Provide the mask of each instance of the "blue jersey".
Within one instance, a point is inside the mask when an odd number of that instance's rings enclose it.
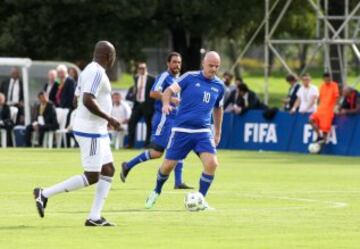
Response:
[[[222,106],[224,91],[224,84],[217,76],[212,79],[206,79],[201,71],[196,71],[194,72],[187,72],[177,80],[178,83],[181,88],[181,101],[179,106],[177,112],[173,127],[181,128],[194,129],[210,128],[211,124],[211,116],[213,108]]]
[[[156,145],[157,150],[161,149],[165,149],[168,142],[170,136],[174,118],[175,118],[176,112],[175,108],[168,116],[162,113],[162,100],[155,100],[155,112],[152,119],[152,135],[151,140],[152,144]],[[176,77],[167,71],[165,71],[159,75],[156,79],[154,84],[151,90],[153,91],[164,92],[169,86],[175,82]]]
[[[176,77],[167,71],[164,71],[157,77],[153,86],[151,90],[154,91],[164,92],[169,86],[175,82]],[[162,110],[162,101],[160,100],[156,100],[154,106],[155,104],[155,113],[160,114],[161,116]],[[171,119],[175,117],[176,111],[174,107],[174,110],[169,114],[168,118],[172,118]]]

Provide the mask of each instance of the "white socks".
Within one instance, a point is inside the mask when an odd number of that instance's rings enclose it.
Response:
[[[104,205],[105,200],[107,197],[111,187],[112,177],[100,175],[100,177],[96,187],[95,198],[89,215],[89,219],[95,220],[99,220],[101,217],[101,211]]]
[[[44,189],[42,193],[44,197],[48,198],[52,196],[63,192],[67,192],[76,190],[88,186],[89,184],[85,175],[78,175],[70,178],[62,182],[52,186]]]
[[[91,210],[89,216],[90,219],[95,220],[99,220],[101,217],[101,211],[104,205],[105,200],[107,197],[110,190],[112,181],[112,177],[100,175],[99,181],[96,186],[95,196]],[[89,184],[85,175],[78,175],[70,178],[62,182],[50,187],[44,189],[42,193],[44,197],[48,198],[60,193],[65,192],[73,191],[82,188],[87,187]]]

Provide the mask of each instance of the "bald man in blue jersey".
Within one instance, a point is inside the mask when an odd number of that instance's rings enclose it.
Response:
[[[167,115],[162,112],[162,94],[170,85],[174,83],[179,74],[181,69],[182,59],[180,54],[176,52],[169,52],[167,59],[167,70],[160,74],[156,79],[150,93],[151,98],[155,99],[155,112],[152,119],[152,134],[151,138],[150,149],[146,150],[130,160],[122,163],[120,178],[122,182],[125,182],[127,176],[134,167],[148,160],[156,159],[162,157],[169,140],[171,130],[176,113],[176,107],[180,101],[179,97],[175,94],[171,97],[171,103],[173,110]],[[175,168],[175,181],[174,188],[177,189],[193,189],[182,181],[183,160],[179,160]]]
[[[192,150],[199,155],[204,168],[199,183],[199,192],[205,197],[214,178],[215,172],[218,165],[218,160],[216,154],[216,149],[221,137],[221,130],[223,114],[223,108],[224,84],[216,75],[219,69],[221,61],[219,54],[214,51],[209,51],[205,56],[202,63],[203,71],[187,72],[170,86],[166,90],[163,94],[163,105],[162,112],[168,115],[173,109],[171,102],[171,95],[180,93],[181,97],[181,101],[176,115],[168,145],[165,158],[158,172],[156,184],[155,188],[148,197],[145,203],[145,208],[152,208],[161,193],[163,185],[167,180],[171,172],[179,160],[183,160],[188,154]],[[214,134],[211,130],[211,116],[212,112],[214,121]],[[211,209],[206,200],[203,206],[203,210]]]

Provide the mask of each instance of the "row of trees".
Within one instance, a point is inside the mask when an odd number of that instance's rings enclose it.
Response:
[[[211,41],[221,38],[227,38],[233,49],[227,50],[231,58],[235,59],[243,44],[247,41],[264,17],[264,0],[168,0],[121,0],[115,1],[93,0],[0,0],[0,56],[21,56],[44,60],[52,59],[73,61],[83,64],[91,59],[91,54],[95,41],[105,39],[113,42],[117,48],[119,56],[126,62],[133,60],[145,59],[141,48],[155,46],[171,37],[172,48],[184,56],[184,66],[186,70],[198,68],[200,61],[200,49]],[[314,33],[314,16],[310,14],[309,7],[301,1],[294,1],[293,5],[279,28],[279,35],[286,36],[311,37]],[[264,37],[260,34],[256,42],[262,43]],[[280,0],[280,5],[286,0]]]

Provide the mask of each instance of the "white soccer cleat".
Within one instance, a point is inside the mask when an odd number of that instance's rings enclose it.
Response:
[[[145,202],[145,208],[147,209],[151,209],[154,205],[159,196],[159,194],[157,192],[153,191],[152,191],[148,197]]]
[[[202,206],[200,210],[201,211],[212,211],[216,210],[216,209],[210,206],[204,198]]]

